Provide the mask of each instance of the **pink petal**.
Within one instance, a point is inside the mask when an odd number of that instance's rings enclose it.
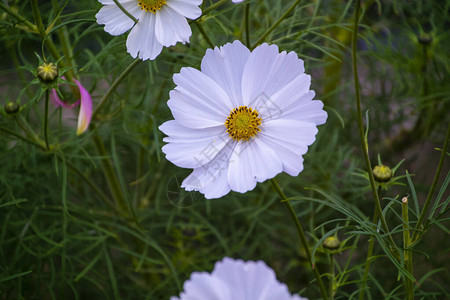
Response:
[[[78,118],[77,131],[77,135],[79,135],[86,131],[89,126],[91,120],[92,114],[92,100],[91,96],[87,90],[82,86],[80,82],[74,79],[74,82],[78,85],[81,97],[81,102],[79,114]]]

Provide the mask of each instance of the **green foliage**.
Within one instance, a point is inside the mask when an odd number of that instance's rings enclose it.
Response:
[[[311,299],[318,299],[320,295],[294,225],[269,182],[262,183],[246,194],[231,193],[218,200],[205,200],[201,194],[182,190],[179,184],[190,172],[171,165],[161,152],[163,135],[157,127],[171,117],[166,101],[173,85],[172,76],[186,66],[198,68],[209,43],[219,46],[237,39],[253,48],[262,36],[264,42],[276,43],[282,51],[295,51],[305,62],[306,72],[312,75],[312,88],[324,103],[329,116],[327,124],[320,126],[317,139],[305,156],[304,171],[296,178],[281,174],[276,177],[305,228],[315,263],[336,299],[356,299],[362,288],[366,260],[371,262],[364,299],[406,299],[404,285],[413,280],[416,299],[449,299],[450,295],[448,264],[449,254],[449,187],[448,148],[442,146],[448,137],[450,86],[450,36],[449,25],[450,1],[363,1],[359,32],[358,55],[363,111],[367,113],[367,142],[371,161],[375,166],[379,152],[385,165],[395,166],[396,176],[380,190],[383,216],[390,229],[386,233],[374,213],[374,197],[368,190],[369,183],[357,131],[354,87],[352,82],[351,53],[354,1],[301,1],[292,12],[281,18],[295,1],[248,0],[240,4],[228,2],[208,10],[216,1],[203,1],[202,10],[208,12],[190,24],[193,32],[189,44],[165,48],[156,60],[137,63],[125,75],[120,76],[134,61],[126,51],[126,35],[110,37],[96,21],[95,16],[102,4],[91,0],[39,1],[39,8],[46,34],[39,36],[29,1],[0,1],[0,106],[12,101],[21,105],[17,115],[0,114],[0,299],[165,299],[178,294],[193,271],[211,271],[215,262],[227,256],[251,260],[263,260],[275,270],[278,279],[288,285],[289,289]],[[78,78],[93,96],[95,115],[89,132],[76,136],[76,111],[70,109],[49,107],[49,150],[44,144],[44,91],[33,74],[42,60],[64,63],[59,73]],[[337,250],[330,251],[321,244],[329,236],[338,236],[342,243]],[[403,228],[402,197],[409,197],[407,230]],[[48,41],[52,41],[62,57],[57,57],[49,50]],[[404,255],[412,252],[413,270],[408,268]],[[403,233],[411,233],[411,244],[403,245]],[[369,238],[374,240],[373,255],[367,256]],[[248,35],[244,13],[248,7]]]

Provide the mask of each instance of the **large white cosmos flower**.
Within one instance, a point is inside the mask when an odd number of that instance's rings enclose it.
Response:
[[[135,59],[138,55],[141,60],[154,59],[160,54],[163,46],[170,46],[174,45],[178,42],[187,43],[192,33],[186,18],[195,19],[201,15],[201,10],[198,6],[202,3],[202,0],[117,0],[128,13],[138,20],[137,24],[119,8],[113,0],[98,0],[104,5],[96,15],[97,21],[100,25],[105,25],[105,31],[115,36],[120,35],[124,33],[132,28],[126,43],[128,53]]]
[[[168,160],[180,167],[193,169],[192,173],[182,182],[182,187],[189,191],[196,190],[204,194],[206,198],[218,198],[226,194],[231,190],[243,193],[253,189],[257,183],[273,177],[283,171],[295,177],[303,170],[303,155],[314,141],[318,130],[316,126],[325,123],[327,115],[320,100],[312,100],[316,94],[310,89],[310,76],[304,73],[303,61],[294,52],[280,53],[276,45],[262,44],[251,52],[238,41],[220,48],[208,49],[201,63],[201,71],[193,68],[182,68],[179,74],[174,74],[175,89],[171,91],[168,105],[175,119],[166,122],[159,127],[167,136],[163,140],[168,143],[162,149]]]
[[[262,261],[248,261],[236,260],[229,258],[224,258],[223,260],[216,263],[214,269],[211,274],[204,272],[195,272],[191,274],[191,278],[184,283],[183,291],[179,297],[171,297],[170,300],[271,300],[308,300],[297,295],[291,295],[288,290],[287,286],[277,280],[274,271]]]

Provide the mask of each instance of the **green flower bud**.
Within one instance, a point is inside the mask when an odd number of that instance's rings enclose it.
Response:
[[[327,237],[323,242],[323,246],[327,249],[331,250],[335,250],[339,248],[340,246],[340,241],[337,237],[331,236],[329,237]]]
[[[43,82],[48,84],[53,82],[57,79],[58,75],[58,67],[51,62],[49,63],[44,63],[37,68],[37,75],[39,79]]]
[[[20,108],[19,104],[18,104],[15,102],[8,102],[5,106],[4,108],[6,113],[9,114],[14,114],[18,112]]]
[[[431,44],[432,40],[432,36],[431,35],[426,33],[423,33],[419,35],[418,38],[419,43],[421,43],[421,44],[426,46],[427,45]]]
[[[373,168],[373,172],[374,178],[377,182],[381,183],[388,182],[392,177],[393,176],[392,171],[389,167],[382,165],[378,165]]]

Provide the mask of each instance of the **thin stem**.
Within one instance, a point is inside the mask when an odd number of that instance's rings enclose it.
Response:
[[[203,10],[202,13],[202,15],[204,15],[208,13],[218,7],[225,3],[229,2],[229,0],[221,0]]]
[[[126,15],[136,23],[139,21],[127,11],[121,4],[118,0],[113,0],[117,6],[118,6],[120,10],[121,9],[124,14]]]
[[[366,166],[369,177],[372,192],[374,196],[376,209],[381,222],[384,232],[389,234],[389,229],[382,213],[381,203],[378,195],[375,182],[371,165],[368,152],[368,146],[366,142],[362,117],[361,104],[360,92],[359,79],[357,65],[357,40],[360,11],[360,0],[356,1],[355,15],[353,35],[352,44],[352,56],[353,66],[354,82],[356,98],[356,102],[358,122],[359,134],[361,143]],[[395,242],[390,234],[388,236],[391,246],[395,246]]]
[[[97,133],[92,136],[93,138],[94,144],[97,151],[101,157],[102,168],[108,184],[108,186],[112,195],[118,210],[125,212],[129,209],[125,201],[124,194],[121,187],[120,182],[110,161],[103,142]],[[92,130],[95,130],[95,126],[93,126]]]
[[[45,94],[45,103],[44,122],[44,138],[46,150],[49,150],[48,135],[48,119],[49,101],[49,89],[46,89]]]
[[[37,0],[31,0],[31,1],[32,10],[37,29],[40,35],[43,40],[45,39],[45,43],[48,49],[56,61],[60,59],[60,55],[57,49],[50,38],[50,37],[45,38],[47,34],[45,28],[43,24],[38,5]],[[60,63],[65,67],[66,67],[65,63]],[[72,78],[68,78],[69,81]]]
[[[402,211],[403,233],[404,260],[405,266],[407,271],[412,275],[413,272],[412,267],[412,252],[409,248],[411,243],[410,242],[409,222],[408,209],[408,198],[404,197],[402,200]],[[411,278],[404,276],[405,284],[405,300],[414,300],[414,295],[413,282]]]
[[[430,205],[432,197],[434,193],[438,180],[443,167],[444,160],[446,155],[450,137],[450,123],[449,123],[444,143],[441,154],[440,160],[431,186],[428,194],[423,208],[421,212],[414,231],[411,240],[415,243],[417,238],[419,238],[418,235],[421,230],[421,226]],[[428,224],[428,219],[426,224]]]
[[[1,1],[0,2],[0,8],[2,9],[15,18],[19,21],[27,26],[34,32],[38,32],[37,26],[34,24],[30,22],[12,10],[6,5]]]
[[[131,71],[134,67],[138,65],[141,61],[139,58],[137,58],[121,73],[111,85],[102,98],[94,111],[92,115],[92,120],[94,120],[97,115],[108,99],[111,94],[118,86],[121,82]]]
[[[332,253],[330,253],[330,271],[329,290],[329,299],[332,300],[334,299],[334,290],[335,278],[334,259],[334,254]]]
[[[286,18],[295,8],[301,1],[302,0],[296,0],[291,6],[289,9],[287,9],[285,13],[268,29],[267,29],[253,45],[251,48],[251,50],[253,49],[262,42],[263,42],[266,37]]]
[[[198,28],[200,32],[203,36],[211,48],[214,48],[214,44],[211,40],[201,24],[197,21],[194,22]]]
[[[375,241],[375,237],[372,235],[369,240],[369,244],[367,254],[364,271],[361,285],[359,293],[359,300],[363,300],[364,298],[365,289],[367,284],[368,275],[370,268],[372,260],[373,253]],[[374,214],[372,220],[373,225],[374,223],[373,229],[375,230],[377,229],[378,217],[378,212],[376,208],[376,204],[375,203]],[[378,194],[382,193],[381,192],[381,187],[379,187],[378,190]]]
[[[41,149],[45,151],[46,150],[45,146],[33,140],[31,140],[17,133],[12,131],[7,128],[0,126],[0,131],[2,131],[6,133],[16,137],[24,141]]]
[[[328,299],[327,293],[323,282],[318,269],[312,262],[312,257],[308,242],[307,241],[305,233],[299,220],[292,206],[288,200],[287,202],[287,198],[284,193],[279,186],[278,182],[273,178],[271,180],[272,185],[279,195],[283,203],[285,203],[297,228],[298,234],[307,256],[307,258],[315,276],[318,285],[322,295],[323,299]]]
[[[245,38],[246,46],[248,47],[252,46],[250,44],[250,39],[249,26],[250,28],[249,21],[249,13],[250,3],[247,3],[245,4],[244,13]]]

